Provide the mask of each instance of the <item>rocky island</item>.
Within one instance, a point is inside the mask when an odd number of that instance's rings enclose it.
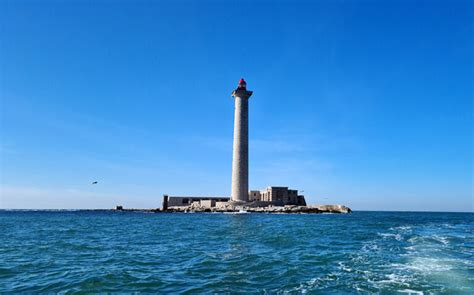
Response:
[[[247,90],[247,84],[244,79],[240,79],[237,87],[232,93],[235,105],[234,112],[234,128],[232,170],[232,185],[230,197],[207,197],[185,196],[172,196],[164,195],[162,209],[160,212],[221,212],[225,213],[229,212],[256,213],[350,213],[351,209],[342,205],[307,205],[304,196],[299,194],[297,190],[282,186],[270,186],[263,190],[249,190],[249,162],[248,117],[249,99],[254,92]]]
[[[174,212],[195,213],[202,212],[225,213],[301,213],[352,213],[351,209],[342,205],[314,205],[304,206],[292,205],[276,206],[272,205],[266,206],[257,206],[254,204],[251,203],[243,205],[236,205],[228,204],[224,206],[216,207],[201,206],[200,204],[194,204],[182,207],[172,207],[162,212]]]
[[[162,212],[176,212],[193,213],[202,212],[229,213],[233,212],[240,213],[349,213],[353,211],[349,208],[342,205],[307,205],[304,196],[298,195],[297,190],[290,190],[286,187],[269,187],[263,191],[250,191],[249,196],[250,200],[245,202],[232,200],[228,197],[201,197],[179,196],[171,196],[163,195]]]

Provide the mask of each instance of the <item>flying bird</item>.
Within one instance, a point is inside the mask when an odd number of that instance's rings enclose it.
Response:
[[[97,184],[99,182],[95,181],[93,182],[91,183],[93,184]]]

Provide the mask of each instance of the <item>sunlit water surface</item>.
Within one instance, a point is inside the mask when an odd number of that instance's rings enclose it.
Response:
[[[196,293],[335,293],[403,293],[426,294],[435,293],[474,294],[474,214],[437,213],[357,212],[351,214],[295,215],[245,214],[157,214],[113,212],[90,212],[0,211],[0,293],[77,292],[150,292],[173,293],[183,292]]]

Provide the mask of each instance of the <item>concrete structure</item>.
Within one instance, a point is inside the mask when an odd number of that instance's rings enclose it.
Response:
[[[171,207],[181,207],[188,206],[194,203],[195,204],[205,205],[210,207],[214,207],[217,202],[228,202],[230,197],[210,197],[188,196],[173,196],[163,195],[163,203],[162,207],[164,211]]]
[[[306,206],[306,202],[303,195],[299,195],[297,190],[288,189],[288,187],[275,187],[271,186],[261,191],[255,190],[248,192],[248,202],[253,202],[257,206],[266,206],[271,205],[282,206],[289,205]],[[231,199],[228,197],[209,197],[187,196],[173,196],[163,195],[163,210],[166,210],[171,207],[185,207],[191,205],[195,207],[198,206],[206,208],[221,207],[226,206]]]
[[[242,79],[241,79],[236,90],[233,91],[232,95],[235,101],[234,133],[232,172],[232,183],[231,200],[235,202],[248,202],[248,100],[252,94],[252,91],[247,91],[246,86],[246,82]]]
[[[253,190],[249,192],[249,202],[257,201],[261,201],[261,192],[257,190]]]
[[[207,208],[215,207],[216,205],[216,200],[214,199],[209,199],[207,200],[201,200],[200,202],[200,206]]]
[[[306,202],[303,195],[299,195],[297,190],[288,189],[288,187],[275,187],[271,186],[259,192],[255,191],[251,191],[250,194],[252,200],[255,201],[269,202],[276,205],[294,205],[305,206]]]

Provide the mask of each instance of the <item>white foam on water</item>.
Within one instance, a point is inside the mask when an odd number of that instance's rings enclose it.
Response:
[[[386,290],[387,288],[390,290],[396,289],[402,287],[408,288],[409,287],[413,285],[416,280],[412,275],[408,275],[397,273],[390,273],[392,274],[385,275],[385,279],[380,279],[376,277],[372,279],[367,279],[367,282],[371,284],[374,288],[376,288],[380,290]]]
[[[379,250],[379,246],[373,242],[368,242],[370,243],[365,243],[362,247],[361,251],[364,252],[378,251]]]
[[[388,280],[383,280],[379,281],[379,283],[386,284],[395,284],[407,286],[407,287],[410,286],[409,281],[410,283],[413,279],[411,276],[403,275],[393,273],[386,276]]]
[[[431,235],[431,238],[445,245],[449,244],[449,241],[447,237],[437,235],[433,235],[432,237]]]
[[[298,287],[296,287],[284,292],[284,293],[288,293],[292,294],[296,292],[299,293],[305,294],[309,291],[311,291],[319,289],[323,289],[329,286],[331,281],[337,281],[341,273],[337,272],[337,273],[332,272],[322,277],[316,277],[309,280],[300,284]]]
[[[402,290],[398,290],[399,293],[406,293],[411,294],[421,295],[425,294],[421,291],[419,291],[408,289],[404,289]]]
[[[443,272],[452,270],[451,266],[447,264],[445,260],[439,258],[419,257],[415,257],[413,260],[406,264],[391,264],[398,269],[403,270],[408,270],[415,271],[419,272],[423,274],[432,274],[438,272]]]
[[[420,242],[424,240],[424,237],[415,236],[408,239],[409,244],[410,243],[415,243]]]
[[[348,267],[342,262],[338,262],[339,268],[340,269],[347,272],[352,272],[353,270],[352,268]]]
[[[398,241],[402,241],[403,239],[401,235],[400,234],[386,233],[379,233],[377,234],[385,239],[386,238],[393,238],[397,240]]]
[[[440,225],[444,226],[442,227],[451,228],[455,228],[455,226],[451,224],[445,223]]]
[[[404,232],[413,230],[412,229],[412,227],[410,226],[400,226],[396,227],[392,227],[388,230],[397,231],[402,231]]]

